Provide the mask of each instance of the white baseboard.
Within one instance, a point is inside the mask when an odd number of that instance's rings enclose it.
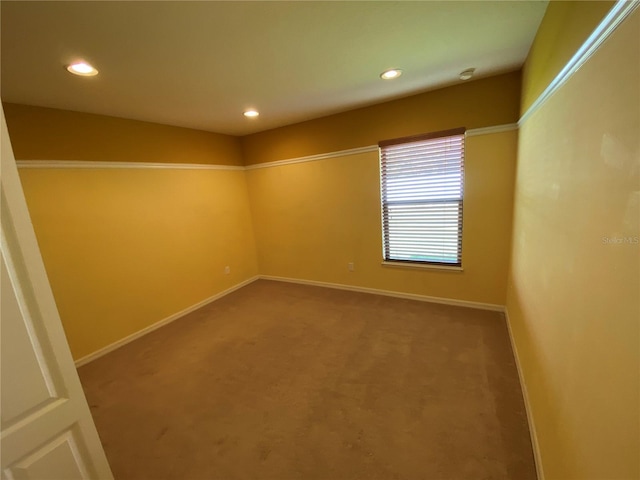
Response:
[[[75,366],[79,367],[88,363],[112,351],[141,337],[186,315],[247,285],[257,280],[260,276],[255,276],[214,295],[187,308],[148,326],[126,337],[98,350],[75,361]]]
[[[267,275],[259,275],[260,279],[324,287],[350,291],[388,296],[419,301],[443,304],[495,311],[504,312],[504,305],[493,304],[430,296],[378,289],[317,281]]]
[[[544,472],[542,462],[538,439],[528,392],[526,383],[521,366],[518,350],[514,339],[509,316],[506,306],[504,312],[508,329],[509,336],[513,351],[518,374],[521,386],[529,428],[538,480],[545,480]]]
[[[265,275],[257,275],[216,294],[181,311],[171,315],[128,336],[79,359],[75,361],[75,366],[79,367],[107,354],[114,350],[135,340],[220,298],[257,280],[261,279],[317,286],[401,298],[443,304],[503,312],[505,307],[500,305],[475,302],[413,294],[340,284],[273,276]]]

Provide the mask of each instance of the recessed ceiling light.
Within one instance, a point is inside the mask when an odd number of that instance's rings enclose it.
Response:
[[[402,70],[400,69],[391,69],[384,72],[380,75],[381,78],[386,80],[390,79],[393,79],[398,77],[402,74]]]
[[[81,76],[94,76],[98,74],[98,70],[89,64],[85,62],[78,62],[67,66],[67,69],[70,73]]]
[[[259,112],[253,109],[249,109],[251,110],[247,110],[243,113],[245,117],[250,117],[250,118],[259,116]]]
[[[474,74],[475,70],[475,68],[470,68],[465,70],[460,73],[459,78],[462,80],[468,80],[472,78]]]

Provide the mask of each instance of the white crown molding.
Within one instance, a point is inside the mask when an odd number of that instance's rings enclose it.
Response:
[[[640,0],[618,0],[610,11],[560,72],[520,118],[517,124],[507,124],[467,130],[466,136],[476,136],[510,131],[516,129],[551,97],[598,49],[626,18],[634,12],[640,5]],[[53,160],[20,160],[16,162],[19,168],[63,169],[177,169],[190,170],[250,170],[302,163],[370,152],[377,151],[378,145],[368,146],[270,162],[245,166],[237,166],[192,164],[125,162],[83,161]]]
[[[374,152],[378,151],[378,145],[372,145],[361,147],[308,156],[300,157],[250,165],[245,167],[246,170],[250,170],[288,165],[329,159],[363,153]],[[466,136],[473,136],[499,133],[518,129],[518,124],[513,123],[508,124],[472,129],[466,131]]]
[[[378,151],[378,145],[369,145],[371,146],[360,147],[325,153],[245,166],[236,166],[200,164],[160,163],[138,162],[92,161],[57,160],[17,160],[17,166],[21,169],[156,169],[179,170],[230,170],[243,171],[275,167],[310,162]],[[519,127],[517,123],[499,125],[466,130],[466,136],[475,136],[493,134],[515,130]]]
[[[518,125],[522,125],[524,121],[528,118],[552,96],[598,49],[617,28],[640,4],[640,0],[618,0],[610,11],[560,72],[520,118]]]
[[[172,322],[229,294],[259,279],[259,276],[254,276],[212,296],[185,309],[169,316],[117,341],[98,350],[75,361],[75,366],[79,367],[107,354],[151,332]]]
[[[276,161],[250,165],[245,167],[246,170],[250,170],[280,166],[329,159],[333,158],[377,151],[379,146],[373,144],[372,146],[368,146],[349,149],[308,156],[287,159]]]
[[[235,170],[244,171],[244,166],[211,165],[204,164],[155,163],[141,162],[120,162],[98,161],[80,161],[58,160],[17,160],[17,166],[22,169],[125,169],[159,169],[182,170]]]
[[[501,305],[470,301],[439,297],[427,296],[418,294],[414,294],[364,287],[356,286],[293,278],[267,275],[259,275],[260,279],[299,284],[322,287],[372,294],[387,296],[405,299],[456,306],[466,307],[492,311],[503,312],[505,307]]]
[[[484,135],[499,133],[516,130],[518,129],[518,123],[512,123],[510,124],[506,124],[494,126],[472,129],[466,131],[466,136],[468,137]]]

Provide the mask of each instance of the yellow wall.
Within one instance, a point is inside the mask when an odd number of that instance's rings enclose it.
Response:
[[[459,127],[478,128],[513,123],[519,119],[520,71],[460,84],[397,100],[250,135],[242,138],[245,165],[250,165],[374,145],[380,140],[394,138]]]
[[[546,480],[640,479],[639,356],[640,322],[640,136],[640,13],[638,9],[574,75],[521,125],[520,134],[514,215],[513,252],[507,299],[508,314],[528,392]],[[543,38],[535,42],[562,50],[563,46]],[[546,16],[545,21],[554,24],[563,20]],[[582,1],[574,9],[591,8]],[[548,31],[543,24],[539,36]]]
[[[227,135],[105,116],[7,103],[2,103],[15,155],[19,160],[65,160],[127,162],[187,163],[202,164],[243,165],[240,138]]]
[[[639,160],[640,13],[636,12],[565,85],[523,123],[519,135],[512,131],[467,138],[463,274],[381,266],[378,159],[375,152],[241,171],[213,170],[77,170],[21,169],[21,178],[50,280],[75,358],[79,358],[246,279],[257,273],[497,304],[507,303],[510,325],[527,389],[546,480],[639,478],[639,321],[640,203]],[[519,73],[507,74],[240,138],[99,116],[12,105],[5,106],[14,148],[18,159],[91,160],[250,165],[371,145],[384,139],[460,126],[475,128],[515,122],[553,79],[611,6],[608,2],[554,2],[550,4],[524,68],[521,106]],[[515,198],[513,192],[516,149],[518,154]],[[355,262],[355,272],[347,271],[347,262]],[[231,275],[223,275],[224,265],[231,265]],[[513,248],[510,238],[513,211]]]
[[[505,299],[517,133],[513,131],[468,138],[467,145],[463,257],[463,273],[382,267],[378,160],[376,152],[295,165],[248,170],[52,169],[20,169],[20,173],[41,250],[74,357],[81,358],[257,274],[291,277],[501,305]],[[13,148],[18,160],[72,160],[182,163],[226,165],[252,164],[375,144],[382,139],[460,126],[474,128],[513,123],[518,117],[520,74],[515,72],[242,138],[102,116],[12,104],[4,105]],[[356,263],[356,272],[346,271],[350,260]],[[231,266],[231,275],[223,275],[224,265]]]
[[[74,358],[79,359],[256,275],[258,267],[244,170],[130,169],[74,169],[20,168],[20,174],[32,220],[52,288]],[[5,104],[12,145],[18,159],[61,160],[87,160],[214,164],[221,165],[238,164],[241,160],[238,138],[210,133],[101,116]],[[230,274],[224,274],[225,265],[231,268]]]
[[[247,174],[261,274],[305,280],[318,281],[498,305],[504,305],[510,242],[513,186],[518,133],[511,131],[467,138],[465,160],[465,192],[463,250],[463,272],[447,272],[415,268],[382,266],[379,166],[377,151],[295,164],[249,169]],[[520,75],[515,72],[429,92],[411,97],[243,137],[243,148],[246,165],[260,165],[268,162],[373,145],[380,140],[462,126],[475,128],[514,123],[518,120]],[[355,272],[349,272],[346,265],[355,262]]]
[[[575,1],[550,0],[546,12],[523,68],[523,85],[521,105],[521,114],[525,112],[564,67],[615,3],[615,1]]]
[[[517,142],[517,131],[467,137],[465,159],[465,189],[463,249],[463,272],[448,272],[411,268],[382,266],[379,165],[378,151],[316,161],[248,170],[247,174],[261,274],[334,283],[485,303],[503,305],[505,300],[506,278],[510,241],[512,194]],[[355,272],[349,272],[346,265],[355,262]]]

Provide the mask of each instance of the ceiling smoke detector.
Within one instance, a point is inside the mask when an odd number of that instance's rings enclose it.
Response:
[[[463,71],[459,74],[459,78],[462,80],[468,80],[472,78],[475,72],[475,68],[470,68]]]

